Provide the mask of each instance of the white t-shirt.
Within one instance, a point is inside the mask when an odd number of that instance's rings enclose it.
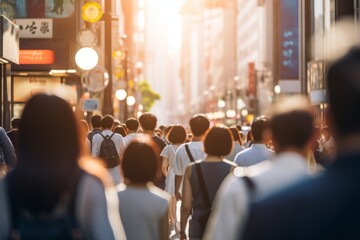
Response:
[[[238,153],[235,158],[235,163],[242,167],[247,167],[262,162],[262,161],[271,159],[273,157],[274,153],[271,149],[267,148],[266,144],[254,143],[251,147]]]
[[[123,138],[125,143],[126,147],[128,146],[130,142],[138,136],[140,136],[140,134],[138,133],[130,133]]]
[[[184,175],[186,168],[190,162],[190,160],[187,153],[185,148],[185,144],[188,144],[191,153],[195,161],[196,160],[203,159],[207,156],[206,155],[203,150],[203,142],[201,141],[193,141],[195,142],[186,143],[181,145],[176,152],[175,157],[176,161],[175,168],[175,175],[181,176]]]

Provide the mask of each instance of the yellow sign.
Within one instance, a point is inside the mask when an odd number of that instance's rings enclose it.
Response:
[[[96,2],[86,2],[82,7],[82,19],[85,21],[92,23],[94,23],[100,20],[103,14],[102,8],[100,4]]]
[[[124,76],[125,72],[122,66],[118,65],[119,66],[115,66],[114,69],[114,76],[118,79],[122,78]]]
[[[112,56],[114,59],[118,59],[122,60],[125,56],[125,53],[123,51],[119,50],[115,50],[114,52],[113,50]]]

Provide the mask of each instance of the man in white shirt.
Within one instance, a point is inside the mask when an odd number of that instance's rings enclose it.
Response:
[[[138,136],[139,136],[139,133],[137,132],[139,127],[139,123],[137,119],[135,118],[130,118],[126,120],[125,124],[128,130],[128,133],[124,138],[125,145],[128,146],[131,141]]]
[[[243,167],[247,167],[261,162],[269,159],[273,157],[274,152],[266,146],[266,142],[271,139],[269,139],[266,134],[265,134],[269,126],[269,119],[263,116],[255,118],[251,126],[251,130],[254,140],[254,142],[251,147],[237,154],[234,160],[239,166]]]
[[[186,151],[185,144],[187,144],[192,155],[195,161],[196,160],[205,158],[205,154],[203,148],[203,144],[202,140],[204,136],[209,128],[210,124],[209,119],[205,115],[199,114],[192,117],[189,122],[190,128],[194,137],[190,143],[186,143],[180,146],[176,152],[175,156],[176,160],[175,169],[175,195],[177,200],[181,200],[181,193],[179,192],[181,183],[182,182],[182,178],[185,172],[187,166],[190,162],[189,156]]]
[[[250,201],[257,201],[267,196],[309,177],[310,173],[310,169],[306,159],[308,152],[311,151],[316,141],[316,135],[314,129],[314,112],[308,100],[301,97],[294,97],[273,107],[273,116],[270,122],[270,127],[273,137],[273,142],[276,150],[276,154],[274,158],[247,168],[238,167],[234,172],[225,179],[218,192],[214,204],[214,208],[205,233],[205,239],[238,239],[238,234],[241,233],[247,218],[248,212],[248,205]],[[253,187],[241,178],[244,174],[248,177]]]
[[[101,120],[101,122],[102,132],[94,135],[92,141],[92,147],[91,152],[93,157],[99,157],[101,145],[104,139],[103,136],[107,136],[111,136],[114,133],[111,131],[114,121],[113,117],[109,115],[105,115]],[[125,143],[122,136],[115,132],[111,139],[114,143],[117,151],[119,155],[120,161],[121,162],[125,149]],[[120,164],[115,167],[111,168],[108,168],[108,170],[113,179],[114,184],[116,185],[120,183],[121,182],[120,169]],[[101,134],[103,135],[102,137]]]

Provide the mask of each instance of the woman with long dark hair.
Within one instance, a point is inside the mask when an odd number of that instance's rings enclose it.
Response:
[[[64,231],[61,236],[44,236],[43,225],[38,222],[47,223],[64,215],[73,215],[71,230],[77,229],[77,237],[81,236],[85,239],[116,239],[125,238],[120,219],[116,211],[118,207],[115,189],[105,188],[103,181],[98,177],[83,170],[79,165],[79,161],[84,152],[84,138],[86,133],[82,132],[79,126],[80,121],[73,112],[71,106],[64,100],[57,96],[38,94],[29,100],[22,114],[19,132],[19,159],[17,167],[5,177],[5,181],[0,181],[0,239],[12,238],[16,235],[20,235],[20,238],[29,239],[37,238],[48,239],[72,239],[76,237]],[[31,223],[41,228],[38,233],[35,228],[27,227]],[[60,223],[50,226],[57,228]],[[31,216],[28,220],[25,216]]]

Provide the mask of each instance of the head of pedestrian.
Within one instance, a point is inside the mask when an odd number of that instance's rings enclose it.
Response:
[[[187,134],[185,128],[181,125],[173,125],[169,131],[168,135],[167,133],[167,138],[170,143],[175,144],[181,144],[185,142],[186,140]]]
[[[265,136],[266,130],[268,130],[270,125],[269,120],[269,118],[265,116],[259,116],[254,119],[251,125],[251,132],[253,139],[254,143],[265,143],[269,140],[267,136]]]
[[[197,114],[192,117],[189,122],[190,128],[193,135],[193,137],[200,137],[205,134],[208,130],[210,126],[210,122],[208,118],[203,114]]]
[[[114,118],[110,115],[104,115],[106,116],[102,117],[101,122],[101,126],[103,130],[106,129],[112,129],[112,128],[114,124]]]
[[[135,118],[130,118],[128,119],[127,119],[125,123],[127,128],[129,131],[130,132],[136,132],[138,130],[139,126],[139,121]]]
[[[27,103],[23,111],[21,118],[21,124],[19,130],[19,159],[17,167],[13,172],[14,193],[19,204],[23,206],[33,214],[41,212],[51,212],[57,205],[62,195],[73,183],[79,169],[78,163],[83,147],[83,139],[79,125],[80,121],[74,113],[71,107],[66,101],[59,97],[51,95],[39,94],[32,97]]]
[[[355,144],[355,141],[350,140],[355,138],[360,139],[360,103],[360,83],[359,79],[360,73],[360,48],[357,47],[352,49],[345,55],[330,65],[327,75],[328,99],[328,123],[334,138],[338,146],[340,140],[347,139]]]
[[[142,136],[137,138],[128,145],[125,151],[122,163],[122,169],[126,184],[138,184],[142,185],[146,184],[151,181],[156,177],[158,166],[158,160],[156,154],[154,150],[154,143],[148,136]]]
[[[224,156],[228,155],[231,151],[233,146],[233,138],[230,130],[226,127],[219,127],[215,126],[210,129],[207,133],[204,139],[204,152],[209,155],[214,156]]]
[[[102,115],[96,114],[92,116],[91,119],[91,124],[93,129],[96,129],[101,128],[101,123]]]
[[[282,99],[272,106],[269,116],[270,116],[270,128],[272,135],[272,139],[276,152],[291,151],[295,151],[305,156],[308,152],[312,150],[315,143],[317,135],[314,129],[315,112],[311,105],[309,99],[303,96],[293,96]]]
[[[21,119],[18,117],[14,117],[13,119],[12,117],[11,123],[11,127],[14,129],[19,129]]]
[[[141,126],[144,131],[152,131],[152,133],[155,129],[157,124],[157,118],[154,114],[147,112],[145,113],[143,113],[139,118],[139,122]]]

